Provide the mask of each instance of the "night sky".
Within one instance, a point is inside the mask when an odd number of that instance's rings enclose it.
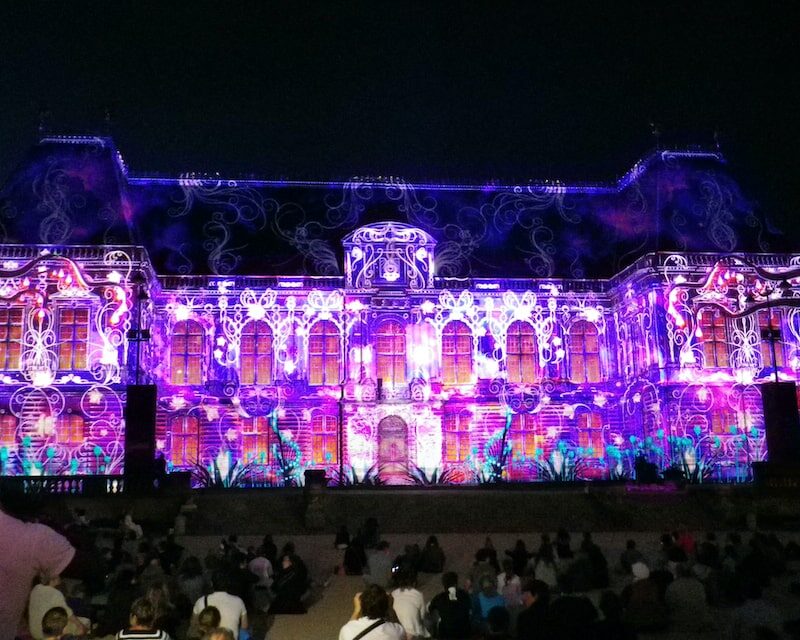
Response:
[[[798,119],[797,24],[792,3],[752,3],[742,8],[730,3],[669,2],[525,3],[496,2],[242,2],[22,2],[3,2],[0,11],[0,176],[3,180],[35,141],[40,110],[47,108],[52,132],[103,133],[105,107],[113,111],[112,133],[133,174],[176,174],[187,171],[297,178],[346,178],[353,175],[398,175],[408,179],[466,180],[552,178],[595,181],[613,179],[654,146],[650,122],[658,122],[662,146],[714,145],[715,134],[741,185],[772,220],[784,226],[800,205],[800,182],[797,178]]]

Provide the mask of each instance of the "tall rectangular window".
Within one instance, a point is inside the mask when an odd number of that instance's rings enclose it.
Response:
[[[542,448],[544,442],[543,435],[540,431],[538,416],[530,414],[513,414],[512,421],[510,427],[510,436],[512,448],[511,456],[513,460],[534,460],[536,456],[536,452],[537,448]]]
[[[468,384],[472,382],[472,358],[473,344],[471,332],[465,323],[458,321],[452,321],[445,326],[442,335],[442,353],[443,383],[449,385],[457,385]]]
[[[85,370],[87,366],[87,354],[89,330],[89,308],[61,308],[58,314],[58,357],[60,370]]]
[[[240,375],[241,383],[247,385],[263,385],[272,383],[273,353],[273,336],[270,328],[267,323],[259,320],[246,323],[242,330],[240,349],[240,360],[241,366]]]
[[[704,368],[725,368],[729,366],[729,358],[725,318],[718,309],[703,309],[700,313],[699,327],[701,331],[701,335],[704,357]]]
[[[529,323],[521,321],[515,321],[508,328],[506,339],[506,365],[508,381],[515,383],[535,383],[538,377],[538,348],[533,328]]]
[[[335,464],[338,462],[338,419],[334,416],[315,414],[312,419],[312,464],[321,466]]]
[[[176,322],[173,327],[171,349],[171,380],[174,385],[196,385],[202,383],[202,368],[204,348],[204,330],[198,322],[190,320]]]
[[[199,463],[199,419],[193,416],[176,416],[170,422],[171,445],[170,450],[170,461],[174,467],[186,467]]]
[[[309,385],[333,385],[339,383],[340,355],[340,337],[336,325],[330,321],[323,320],[318,322],[312,327],[309,337]]]
[[[569,331],[570,341],[569,347],[570,369],[570,378],[573,382],[578,384],[599,382],[601,378],[599,345],[600,346],[598,331],[594,324],[584,320],[579,320],[573,324]],[[636,351],[631,349],[632,361]],[[632,366],[636,364],[631,361]]]
[[[775,366],[779,368],[783,367],[785,363],[784,352],[784,347],[781,322],[781,314],[779,310],[772,309],[758,311],[758,325],[761,337],[760,348],[760,352],[762,357],[763,367],[771,369]],[[775,361],[773,365],[773,357],[772,342],[769,331],[775,332],[772,334],[774,341],[774,355]]]
[[[0,370],[18,370],[20,367],[20,359],[22,343],[23,323],[23,309],[14,307],[4,307],[0,309]]]
[[[4,447],[10,449],[16,445],[16,440],[17,420],[15,416],[9,414],[0,415],[0,448]]]
[[[376,335],[377,347],[377,377],[382,380],[384,384],[390,386],[404,384],[406,380],[406,336],[405,329],[401,323],[393,320],[381,322]]]
[[[443,416],[443,432],[444,458],[445,462],[454,463],[464,462],[469,456],[471,451],[470,440],[470,434],[471,414],[465,410],[458,413],[448,413]]]
[[[247,419],[243,423],[241,431],[242,453],[242,461],[246,463],[268,464],[271,458],[271,437],[272,431],[269,419],[270,418],[263,416]]]
[[[582,411],[577,415],[578,443],[579,447],[584,448],[584,457],[603,458],[605,455],[605,449],[602,430],[603,423],[601,414],[597,412],[592,412]]]

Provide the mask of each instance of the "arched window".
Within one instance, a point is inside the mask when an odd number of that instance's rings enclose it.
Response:
[[[56,438],[59,443],[68,446],[78,446],[84,443],[84,420],[82,416],[73,413],[59,415],[56,421]]]
[[[199,421],[197,417],[191,416],[175,416],[170,423],[171,442],[170,455],[170,461],[174,467],[185,467],[199,463]]]
[[[536,382],[538,376],[538,349],[535,334],[533,328],[529,323],[521,321],[515,321],[508,327],[506,345],[506,366],[509,382],[520,383]]]
[[[376,334],[377,352],[377,377],[382,380],[383,384],[390,386],[404,384],[406,380],[406,336],[405,329],[401,323],[393,320],[381,322]]]
[[[577,416],[578,442],[579,447],[584,448],[584,457],[601,458],[605,457],[605,450],[602,431],[603,422],[601,413],[596,412],[582,411]]]
[[[773,309],[768,310],[760,310],[758,313],[758,323],[761,337],[760,348],[763,363],[763,367],[771,369],[775,366],[779,368],[783,367],[785,362],[781,328],[781,314],[779,310]],[[774,340],[775,349],[774,352],[775,363],[773,365],[772,340]]]
[[[89,330],[89,310],[85,308],[61,308],[58,314],[58,357],[60,370],[85,370],[87,366],[87,353]]]
[[[340,383],[340,337],[336,325],[330,321],[319,321],[311,328],[308,345],[309,353],[309,385],[331,385]]]
[[[18,370],[20,367],[20,360],[22,340],[23,324],[23,309],[18,307],[5,307],[0,309],[0,370]]]
[[[259,385],[270,384],[273,378],[272,374],[273,362],[273,336],[270,328],[266,322],[260,320],[247,322],[242,329],[240,348],[240,380],[243,385]]]
[[[202,367],[204,351],[204,332],[202,327],[198,322],[191,320],[177,322],[173,327],[171,355],[171,383],[178,385],[196,385],[202,383]]]
[[[0,447],[13,448],[16,444],[17,420],[15,416],[9,414],[0,415]]]
[[[599,382],[601,378],[598,329],[594,324],[584,320],[579,320],[573,324],[570,330],[570,343],[569,348],[571,381],[578,384]]]
[[[453,385],[468,384],[472,382],[473,365],[472,361],[473,351],[473,344],[471,332],[465,323],[458,321],[453,321],[446,325],[442,333],[442,356],[443,380],[444,384]]]
[[[729,366],[729,360],[725,318],[718,309],[703,309],[700,313],[700,319],[699,324],[703,348],[705,368],[725,368]]]
[[[245,419],[242,424],[241,431],[241,435],[242,449],[241,458],[244,463],[254,462],[258,464],[268,464],[271,458],[271,452],[272,430],[269,418],[265,416],[260,416],[253,418]]]
[[[444,462],[455,463],[464,462],[469,456],[471,451],[470,442],[470,434],[471,414],[467,411],[463,411],[456,413],[446,413],[443,418],[443,432]]]
[[[312,417],[312,464],[321,466],[335,464],[338,462],[338,419],[334,416],[317,414]]]

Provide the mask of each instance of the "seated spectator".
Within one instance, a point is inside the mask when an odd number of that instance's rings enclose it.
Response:
[[[578,640],[591,637],[592,627],[597,617],[597,611],[587,596],[566,594],[558,597],[551,602],[548,613],[549,627],[551,634],[550,638],[568,640]]]
[[[620,567],[623,572],[630,575],[632,565],[637,562],[644,562],[644,557],[636,547],[636,542],[630,538],[626,543],[626,548],[620,556]]]
[[[574,554],[571,548],[571,536],[564,528],[560,528],[557,533],[555,547],[556,555],[559,560],[569,560],[573,558]]]
[[[305,571],[294,565],[295,556],[291,554],[285,554],[282,559],[281,570],[276,577],[272,586],[274,598],[269,610],[270,615],[279,614],[306,614],[306,608],[301,600],[308,587]]]
[[[473,593],[477,593],[480,588],[481,581],[485,578],[489,578],[496,581],[497,571],[486,548],[480,548],[476,554],[476,560],[471,569],[469,579],[469,587]]]
[[[381,541],[379,527],[377,519],[373,517],[370,517],[366,519],[362,528],[362,537],[365,549],[376,549]]]
[[[750,580],[745,585],[743,591],[746,598],[745,602],[735,609],[731,621],[732,625],[729,636],[732,640],[743,640],[752,638],[767,637],[783,638],[783,618],[779,610],[772,604],[765,601],[762,597],[763,593],[760,585],[754,580]]]
[[[221,619],[219,610],[213,606],[208,606],[201,611],[194,619],[187,633],[187,640],[201,640],[211,631],[219,627]]]
[[[367,565],[367,557],[360,536],[356,536],[345,550],[343,564],[345,575],[363,575],[364,569]]]
[[[696,552],[696,542],[693,535],[685,525],[681,525],[677,532],[673,533],[673,539],[675,540],[675,544],[682,549],[687,558],[692,558]]]
[[[65,635],[65,630],[69,620],[68,612],[62,607],[53,607],[45,613],[42,619],[42,631],[44,640],[60,640],[72,637]]]
[[[553,547],[544,547],[541,551],[537,558],[534,568],[534,578],[545,583],[552,589],[558,585],[558,572],[553,553]]]
[[[430,634],[426,627],[426,610],[423,594],[415,588],[416,580],[416,574],[408,567],[400,567],[394,574],[394,582],[397,588],[392,591],[393,607],[398,620],[405,630],[409,638],[429,638]]]
[[[624,610],[623,619],[624,623],[636,632],[651,632],[665,629],[669,621],[666,607],[661,598],[659,586],[650,576],[649,568],[643,562],[636,562],[632,567],[633,583],[624,588],[622,598]]]
[[[176,637],[178,624],[180,623],[180,618],[170,598],[170,594],[166,582],[157,582],[149,586],[145,595],[152,605],[154,610],[154,627],[164,631],[171,637]]]
[[[668,608],[672,630],[685,631],[700,631],[713,628],[713,621],[706,602],[706,595],[704,586],[693,574],[688,564],[681,564],[676,567],[677,577],[667,587],[665,593],[665,601]]]
[[[677,545],[672,535],[668,534],[661,535],[661,545],[660,562],[657,568],[664,568],[670,572],[674,577],[676,570],[676,565],[683,563],[688,562],[688,557],[683,548]]]
[[[67,612],[68,622],[66,629],[66,634],[83,636],[88,632],[88,627],[74,615],[72,609],[68,606],[64,595],[57,587],[62,583],[59,575],[54,576],[44,573],[39,576],[39,583],[34,586],[30,594],[28,604],[28,618],[30,635],[36,640],[43,640],[42,620],[45,614],[54,607],[61,607]]]
[[[223,571],[217,570],[212,577],[213,592],[198,599],[193,608],[193,614],[198,615],[209,606],[217,607],[221,617],[220,626],[230,629],[238,639],[240,628],[248,629],[248,620],[247,611],[242,599],[229,593],[230,585],[228,577]]]
[[[136,598],[138,591],[138,586],[135,579],[135,573],[129,565],[120,569],[112,579],[107,601],[99,621],[99,625],[94,632],[97,637],[112,635],[127,624],[131,606]]]
[[[708,532],[705,537],[704,541],[698,546],[697,557],[697,562],[712,569],[719,569],[721,563],[719,547],[716,541],[716,536],[714,532]]]
[[[521,583],[521,600],[524,608],[517,617],[517,639],[522,640],[536,640],[550,638],[548,612],[550,591],[548,585],[541,581],[528,577]]]
[[[395,558],[392,564],[393,569],[403,568],[411,571],[415,573],[417,572],[421,555],[421,551],[418,544],[405,545],[403,553]]]
[[[484,631],[487,629],[487,620],[490,610],[495,607],[505,608],[505,602],[503,598],[497,591],[497,586],[496,579],[485,575],[479,584],[480,589],[475,599],[475,603],[473,607],[473,615],[477,626]]]
[[[406,640],[406,633],[401,624],[392,621],[393,615],[390,597],[382,587],[376,584],[370,584],[361,592],[356,594],[354,598],[354,609],[349,621],[340,629],[339,640],[353,640],[358,637],[367,640]]]
[[[390,585],[392,570],[392,561],[389,554],[389,543],[385,540],[379,542],[376,549],[369,550],[367,553],[367,573],[364,574],[364,580],[369,584],[375,584],[380,586],[384,589]]]
[[[505,558],[502,563],[504,571],[497,576],[497,590],[502,596],[505,602],[505,606],[510,609],[514,609],[520,606],[521,602],[520,579],[519,575],[515,572],[513,560],[510,558]]]
[[[350,535],[346,526],[347,525],[342,524],[339,528],[336,534],[334,542],[334,546],[336,549],[343,550],[349,546],[350,542]]]
[[[591,578],[590,580],[592,589],[606,589],[609,585],[609,579],[608,564],[604,555],[600,547],[593,541],[589,532],[585,532],[581,546],[581,550],[587,557],[590,567]]]
[[[155,627],[155,611],[150,601],[145,598],[138,598],[131,606],[129,621],[129,626],[125,629],[119,631],[116,635],[116,640],[169,640],[170,636],[164,631]]]
[[[636,634],[622,619],[623,610],[621,598],[614,591],[607,590],[602,593],[600,598],[599,607],[603,615],[603,619],[594,623],[593,628],[593,638],[596,640],[635,640]]]
[[[267,589],[271,586],[273,579],[273,567],[269,560],[263,555],[256,552],[256,555],[248,562],[247,567],[250,572],[256,577],[257,581],[254,587]]]
[[[271,534],[266,534],[263,538],[262,543],[259,548],[258,553],[268,560],[273,568],[276,566],[277,558],[277,547],[274,542]]]
[[[511,637],[510,632],[511,623],[509,611],[503,607],[493,607],[488,614],[486,624],[486,632],[484,635],[484,640],[506,640]]]
[[[188,556],[182,563],[177,578],[177,582],[179,590],[192,605],[195,602],[206,592],[208,584],[201,564],[199,558],[192,556]]]
[[[421,553],[419,571],[423,573],[442,573],[445,563],[445,555],[437,540],[436,536],[430,535]]]
[[[437,617],[439,621],[436,625],[436,637],[442,640],[461,640],[468,637],[470,632],[471,601],[468,593],[458,587],[458,575],[453,572],[445,572],[442,577],[444,591],[436,595],[429,604],[428,608],[429,612]]]

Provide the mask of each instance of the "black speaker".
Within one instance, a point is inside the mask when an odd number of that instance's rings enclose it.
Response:
[[[127,385],[127,398],[124,411],[125,425],[125,475],[131,479],[142,480],[141,484],[146,484],[148,480],[152,483],[155,470],[155,440],[156,408],[157,390],[155,385]]]
[[[795,382],[774,382],[761,385],[769,463],[800,465],[800,415],[798,411],[798,402]]]

